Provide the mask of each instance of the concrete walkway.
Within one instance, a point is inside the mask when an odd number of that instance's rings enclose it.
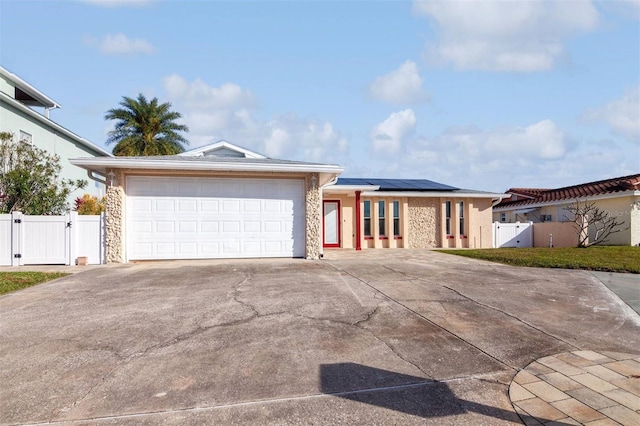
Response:
[[[604,272],[598,272],[594,271],[592,274],[640,315],[640,274],[631,274]]]
[[[599,352],[589,350],[568,352],[541,358],[533,362],[515,376],[510,386],[509,395],[514,407],[526,425],[552,424],[573,425],[640,425],[640,354],[633,354],[603,351]]]

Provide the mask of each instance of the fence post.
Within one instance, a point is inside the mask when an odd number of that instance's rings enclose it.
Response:
[[[12,241],[11,248],[11,266],[22,266],[22,253],[23,243],[22,239],[23,237],[22,228],[23,230],[22,221],[22,213],[16,211],[11,214]]]
[[[67,229],[66,227],[67,235],[68,247],[67,256],[68,256],[66,265],[75,265],[77,254],[77,241],[79,224],[78,223],[78,215],[76,211],[72,211],[66,214]]]
[[[100,236],[100,264],[107,264],[106,257],[106,234],[105,230],[106,226],[106,213],[102,212],[100,215],[100,232],[99,230]]]

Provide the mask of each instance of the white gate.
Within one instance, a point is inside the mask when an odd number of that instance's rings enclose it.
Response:
[[[508,223],[494,222],[493,227],[493,247],[496,248],[519,247],[533,247],[533,222],[524,222]]]
[[[78,256],[87,257],[88,264],[99,264],[104,263],[104,221],[103,216],[78,216],[76,212],[72,212],[65,215],[53,216],[24,215],[19,212],[0,215],[0,266],[15,266],[41,264],[51,264],[74,265]]]
[[[70,215],[58,216],[21,215],[19,226],[21,237],[20,251],[21,265],[38,264],[62,264],[69,265],[71,252],[70,240],[71,220]]]

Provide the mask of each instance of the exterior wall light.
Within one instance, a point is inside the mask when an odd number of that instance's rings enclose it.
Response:
[[[112,169],[107,175],[107,176],[109,180],[109,185],[112,186],[117,183],[116,176]]]

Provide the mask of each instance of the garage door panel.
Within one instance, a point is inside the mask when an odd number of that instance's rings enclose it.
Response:
[[[292,257],[304,255],[304,187],[303,180],[191,178],[130,177],[127,181],[127,236],[128,240],[127,257],[131,259],[152,259],[234,257]]]
[[[218,212],[219,210],[219,201],[217,200],[201,200],[200,203],[200,211],[203,212]]]
[[[197,208],[198,202],[194,199],[180,199],[182,200],[178,200],[178,207],[177,211],[182,212],[189,212],[193,213],[197,212]]]
[[[183,233],[193,233],[197,232],[197,222],[195,221],[180,221],[178,225],[178,232]]]
[[[200,223],[201,227],[201,232],[206,233],[215,233],[219,232],[219,223],[216,221],[204,221]]]

